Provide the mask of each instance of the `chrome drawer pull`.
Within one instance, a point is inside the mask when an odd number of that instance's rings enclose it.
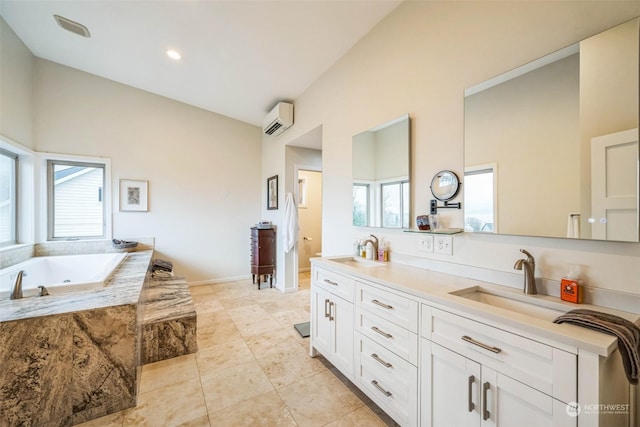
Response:
[[[460,338],[465,341],[475,345],[492,352],[497,354],[501,352],[502,351],[500,348],[488,345],[475,340],[474,339],[470,337],[465,335]]]
[[[376,380],[372,380],[371,383],[373,385],[387,397],[393,396],[392,395],[392,393],[388,391],[383,389]]]
[[[334,286],[338,286],[338,283],[336,282],[334,282],[328,279],[324,279],[324,282]]]
[[[393,306],[385,304],[381,302],[376,299],[375,299],[371,301],[372,303],[382,307],[389,310],[393,309]]]
[[[374,353],[370,355],[372,358],[387,368],[391,368],[393,366],[391,363],[387,362],[380,358],[377,354]]]
[[[472,400],[472,395],[473,385],[475,381],[475,378],[472,374],[468,379],[468,412],[473,412],[475,408],[475,405]]]
[[[390,338],[394,337],[392,335],[385,332],[379,329],[378,327],[374,326],[370,328],[372,329],[372,330],[385,337],[386,338]]]
[[[334,305],[334,303],[335,302],[331,301],[329,303],[329,320],[331,321],[335,320],[335,318],[332,314],[332,309]]]
[[[324,317],[326,318],[330,316],[329,309],[328,310],[329,299],[325,299],[325,310]]]
[[[490,389],[490,383],[486,381],[483,385],[483,415],[483,420],[487,421],[490,417],[490,413],[488,409],[487,408],[488,404],[487,403],[487,393]]]

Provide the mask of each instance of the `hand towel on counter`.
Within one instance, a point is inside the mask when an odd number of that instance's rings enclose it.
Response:
[[[296,206],[293,197],[293,195],[290,191],[286,196],[285,201],[285,210],[284,223],[283,240],[285,252],[287,253],[294,247],[298,240],[299,232],[299,226]]]
[[[618,337],[618,349],[621,355],[626,376],[629,382],[634,385],[638,385],[640,374],[640,328],[633,323],[623,318],[614,315],[586,309],[575,309],[555,319],[553,323],[569,323]]]
[[[165,271],[170,272],[173,270],[173,266],[171,262],[169,261],[164,260],[160,259],[155,259],[153,262],[152,267],[152,271]]]
[[[568,215],[567,228],[567,238],[580,238],[581,231],[580,230],[580,213],[571,213]]]

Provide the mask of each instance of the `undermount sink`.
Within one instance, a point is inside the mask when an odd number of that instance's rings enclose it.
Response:
[[[387,265],[386,263],[378,261],[366,259],[364,258],[352,256],[353,257],[334,258],[328,259],[331,261],[354,267],[363,268],[378,267]]]
[[[513,292],[490,289],[478,286],[452,292],[449,294],[464,298],[494,307],[529,316],[544,320],[552,321],[559,316],[567,312],[572,308],[555,301],[549,299],[553,298],[542,295],[526,295]]]

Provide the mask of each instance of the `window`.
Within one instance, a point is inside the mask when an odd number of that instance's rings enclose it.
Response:
[[[465,231],[494,233],[492,232],[496,232],[496,205],[495,182],[496,166],[490,166],[468,169],[465,173],[465,189],[464,193],[465,213]]]
[[[91,238],[104,238],[106,234],[105,227],[106,210],[103,195],[103,188],[105,188],[105,164],[99,163],[91,163],[57,160],[48,160],[47,165],[48,187],[48,214],[49,218],[48,231],[48,239]]]
[[[381,183],[382,205],[382,227],[395,228],[409,228],[409,185],[408,181],[400,181],[396,182]]]
[[[353,183],[353,226],[369,226],[369,212],[370,194],[369,188],[371,187],[367,184]]]
[[[5,246],[17,243],[17,211],[18,165],[18,157],[16,154],[0,149],[0,246]]]

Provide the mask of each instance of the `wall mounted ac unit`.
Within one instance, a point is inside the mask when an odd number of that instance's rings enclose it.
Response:
[[[264,120],[263,125],[263,130],[266,135],[275,136],[280,134],[293,125],[293,104],[284,102],[280,102],[270,111]]]

